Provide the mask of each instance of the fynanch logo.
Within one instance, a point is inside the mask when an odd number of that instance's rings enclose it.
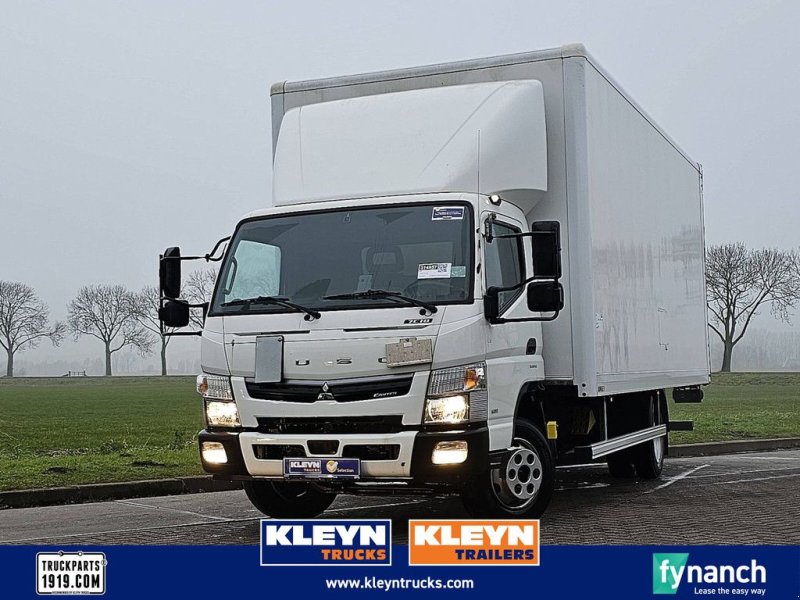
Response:
[[[749,564],[733,565],[688,565],[689,553],[653,553],[653,594],[676,594],[683,582],[693,585],[744,584],[749,586],[745,588],[737,588],[733,590],[735,594],[740,589],[751,595],[765,595],[766,588],[753,588],[751,584],[765,584],[767,579],[766,567],[760,564],[753,558]]]
[[[667,553],[663,554],[653,554],[653,594],[676,594],[680,583],[680,579],[689,556],[688,553]]]

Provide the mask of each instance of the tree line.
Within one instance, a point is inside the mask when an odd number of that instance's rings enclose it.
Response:
[[[47,339],[57,347],[68,333],[77,339],[83,336],[94,337],[103,343],[105,354],[105,375],[112,375],[112,355],[126,347],[134,349],[145,358],[157,349],[160,354],[162,375],[167,375],[167,350],[171,337],[162,333],[158,321],[159,290],[149,285],[136,293],[121,285],[91,285],[82,287],[68,306],[67,320],[50,323],[48,308],[31,287],[23,283],[0,281],[0,345],[7,353],[6,376],[13,376],[15,355]],[[791,309],[800,301],[800,251],[789,251],[772,248],[752,249],[738,242],[711,246],[706,251],[706,275],[709,327],[722,343],[721,372],[730,371],[733,352],[748,330],[754,317],[767,307],[775,318],[788,323]],[[184,285],[183,296],[191,303],[209,302],[216,278],[216,269],[206,268],[192,272]],[[192,322],[198,327],[202,326],[201,316],[193,313]]]
[[[103,344],[105,359],[105,376],[112,375],[112,356],[124,348],[132,348],[144,358],[156,351],[160,354],[162,376],[168,373],[167,349],[171,339],[169,327],[162,333],[158,317],[159,291],[156,286],[146,286],[136,292],[122,285],[89,285],[81,287],[75,297],[67,304],[67,320],[50,322],[48,305],[39,298],[32,286],[23,283],[0,280],[0,345],[7,354],[6,376],[13,377],[15,356],[19,353],[36,347],[45,339],[58,347],[69,333],[76,340],[85,336],[96,338]],[[209,302],[216,278],[216,269],[208,268],[191,272],[183,287],[183,294],[190,303]],[[192,314],[192,322],[197,326],[202,326],[202,316]]]

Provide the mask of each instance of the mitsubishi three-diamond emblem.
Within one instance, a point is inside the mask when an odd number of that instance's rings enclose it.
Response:
[[[317,401],[326,400],[336,400],[333,394],[329,392],[329,387],[327,382],[324,382],[321,389],[322,390],[317,397]]]

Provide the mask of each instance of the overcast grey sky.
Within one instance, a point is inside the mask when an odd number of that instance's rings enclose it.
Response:
[[[707,241],[741,240],[753,245],[799,246],[800,74],[800,1],[530,1],[277,2],[79,1],[46,2],[0,0],[0,279],[25,281],[36,288],[58,318],[64,318],[66,304],[81,285],[94,282],[123,283],[136,288],[156,280],[157,254],[167,245],[180,244],[186,252],[202,252],[231,230],[242,213],[270,204],[270,156],[269,86],[275,82],[409,66],[552,47],[582,41],[592,54],[689,154],[704,165]]]

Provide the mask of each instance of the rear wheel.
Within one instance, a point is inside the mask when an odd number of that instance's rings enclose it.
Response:
[[[462,493],[462,501],[469,513],[476,517],[538,517],[545,511],[551,499],[554,489],[555,465],[547,440],[538,428],[525,419],[518,419],[515,423],[515,429],[511,447],[499,465],[489,470]]]
[[[248,498],[257,509],[266,515],[278,518],[306,518],[315,517],[325,511],[336,498],[336,494],[324,493],[311,484],[303,482],[275,482],[263,480],[253,480],[242,483]]]
[[[643,479],[655,479],[660,477],[663,467],[666,448],[666,436],[662,436],[653,440],[637,445],[631,449],[634,466],[639,477]],[[665,416],[666,402],[661,402],[661,393],[652,393],[647,408],[647,418],[646,427],[651,427],[665,423]]]

